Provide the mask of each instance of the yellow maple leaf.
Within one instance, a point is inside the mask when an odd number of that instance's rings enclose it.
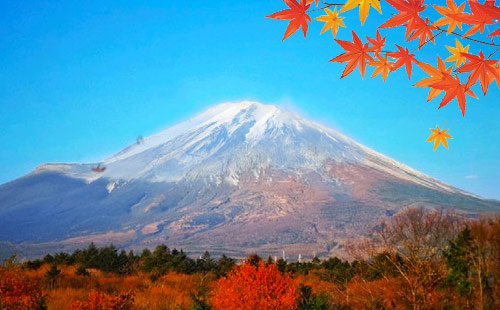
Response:
[[[448,143],[446,139],[449,138],[449,139],[453,139],[451,135],[447,133],[448,129],[441,130],[437,125],[437,129],[431,128],[429,129],[434,133],[425,141],[427,142],[434,141],[434,149],[435,151],[441,142],[448,150]]]
[[[333,35],[335,38],[337,31],[338,33],[339,26],[346,27],[343,21],[344,17],[340,17],[337,12],[336,7],[333,12],[327,8],[325,8],[325,12],[328,14],[315,18],[316,20],[326,22],[321,32],[322,34],[326,31],[331,28],[332,30]]]
[[[448,35],[450,33],[458,26],[461,31],[462,29],[462,22],[456,19],[456,17],[463,13],[465,6],[465,2],[460,5],[458,8],[454,1],[455,0],[447,0],[448,9],[447,7],[432,4],[433,6],[438,12],[444,16],[433,23],[434,26],[438,26],[449,25],[447,31]]]
[[[318,5],[319,0],[307,0],[307,4],[309,4],[313,2],[315,2],[316,6]]]
[[[361,23],[363,25],[369,13],[370,5],[380,13],[382,14],[381,8],[379,0],[348,0],[339,12],[340,13],[353,9],[359,5],[359,11]]]
[[[466,62],[466,57],[461,53],[468,53],[468,48],[469,50],[470,45],[468,45],[464,48],[460,42],[456,38],[456,47],[454,47],[446,46],[446,47],[452,54],[453,55],[444,60],[448,62],[455,61],[456,61],[455,67],[456,66],[457,67]]]
[[[372,78],[381,73],[384,81],[384,83],[386,79],[393,66],[394,62],[389,62],[388,60],[388,56],[384,57],[383,59],[380,55],[376,55],[378,60],[371,61],[367,64],[369,65],[378,67],[374,70],[374,71],[371,77],[373,77]]]

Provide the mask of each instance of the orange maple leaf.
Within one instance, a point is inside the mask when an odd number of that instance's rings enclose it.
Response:
[[[425,142],[429,142],[434,141],[434,151],[436,150],[440,143],[442,143],[448,150],[448,143],[446,139],[449,138],[449,139],[453,139],[451,135],[446,132],[450,129],[445,129],[441,130],[437,125],[437,129],[430,128],[430,129],[433,133],[428,138]]]
[[[431,100],[440,94],[442,90],[441,89],[433,88],[432,85],[442,81],[444,74],[451,74],[453,65],[448,68],[446,68],[445,64],[438,54],[437,59],[437,63],[438,67],[437,68],[431,65],[426,63],[420,62],[418,64],[426,73],[430,75],[430,76],[419,81],[413,86],[420,87],[431,87],[431,90],[429,92],[427,101]]]
[[[439,109],[448,104],[452,99],[456,98],[463,115],[465,117],[466,102],[466,98],[465,94],[472,96],[477,99],[477,97],[472,90],[468,88],[467,84],[462,84],[458,76],[453,76],[449,74],[445,73],[443,76],[443,80],[430,86],[437,89],[444,90],[446,93],[438,109]]]
[[[359,64],[359,69],[363,78],[364,77],[367,61],[374,61],[372,57],[367,52],[373,52],[375,48],[370,47],[368,43],[363,44],[359,38],[353,30],[352,32],[353,42],[346,41],[342,40],[335,40],[346,52],[330,60],[330,62],[348,62],[341,77],[342,78],[346,76],[352,72]]]
[[[301,0],[300,4],[295,0],[283,0],[290,8],[272,14],[266,17],[278,19],[292,19],[289,23],[284,35],[282,41],[291,35],[301,27],[303,31],[305,38],[307,33],[308,27],[308,21],[311,22],[312,20],[310,16],[305,13],[309,9],[310,5],[306,3],[306,0]]]
[[[462,29],[462,24],[457,18],[456,20],[456,15],[462,14],[465,7],[465,1],[458,8],[454,0],[447,0],[448,8],[446,7],[433,4],[432,6],[441,14],[444,16],[433,23],[436,26],[441,26],[448,25],[447,33],[450,33],[458,26],[461,31]]]
[[[455,72],[463,73],[472,71],[468,79],[467,86],[469,88],[476,83],[479,78],[481,84],[484,95],[486,95],[490,81],[488,74],[500,80],[500,76],[495,66],[498,60],[492,59],[485,59],[481,49],[479,56],[467,53],[461,53],[470,61],[455,70]]]
[[[482,6],[478,6],[485,14],[489,15],[492,19],[497,19],[495,20],[500,21],[500,7],[494,5],[496,1],[492,0],[488,0],[483,4],[486,4]],[[487,36],[491,37],[496,36],[500,36],[500,28],[498,28],[490,34]],[[469,0],[472,1],[474,0]]]
[[[411,79],[412,67],[412,63],[414,63],[418,64],[418,61],[415,59],[414,54],[410,54],[409,50],[402,47],[396,44],[396,47],[400,50],[397,52],[390,52],[386,53],[387,56],[398,59],[395,63],[392,68],[392,71],[395,71],[402,66],[405,65],[407,73],[409,79]]]
[[[367,40],[371,43],[371,47],[374,49],[375,55],[376,57],[381,51],[382,53],[382,49],[385,45],[386,37],[385,35],[383,39],[377,29],[376,38],[376,39],[371,38],[367,36],[366,37]]]
[[[378,28],[387,28],[394,27],[408,23],[405,37],[409,37],[408,36],[414,28],[416,22],[420,21],[423,19],[418,15],[428,6],[423,4],[424,0],[385,0],[390,4],[397,10],[400,11],[398,14],[392,17],[380,26]]]
[[[310,3],[315,2],[316,6],[318,5],[319,0],[307,0],[307,4],[312,4]]]
[[[414,27],[414,31],[415,30],[407,40],[407,41],[411,41],[417,38],[418,36],[419,40],[419,45],[418,49],[421,49],[426,42],[427,42],[427,38],[429,38],[429,40],[435,44],[434,37],[435,37],[432,32],[432,30],[437,30],[437,27],[435,26],[431,23],[430,22],[428,18],[425,19],[427,20],[421,20],[416,22]]]
[[[387,55],[384,59],[379,55],[376,56],[378,60],[374,60],[369,62],[368,65],[377,67],[376,68],[371,76],[372,78],[374,77],[381,73],[382,73],[383,81],[385,82],[390,70],[391,70],[394,63],[395,62],[390,62],[388,61],[388,57]]]
[[[455,15],[455,19],[456,19],[464,23],[473,26],[461,37],[466,37],[474,34],[479,31],[481,34],[484,30],[486,25],[495,23],[489,14],[485,11],[487,6],[491,6],[487,3],[483,4],[480,4],[476,1],[469,1],[469,3],[472,14],[466,13],[459,14]]]
[[[488,75],[490,80],[490,84],[491,82],[492,84],[493,80],[496,80],[496,82],[499,88],[500,88],[500,79],[497,78],[492,75]],[[499,75],[500,75],[500,62],[498,62],[495,67],[495,68]]]

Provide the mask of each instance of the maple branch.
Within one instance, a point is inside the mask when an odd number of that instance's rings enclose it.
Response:
[[[464,39],[465,39],[479,43],[480,43],[492,46],[500,47],[500,45],[483,41],[475,39],[468,37],[464,37],[460,34],[455,32],[450,32],[450,33],[463,38]],[[439,27],[437,27],[437,29],[443,31],[447,31]]]
[[[335,3],[333,3],[321,2],[326,5],[323,7],[308,11],[309,12],[313,12],[323,10],[330,7],[335,6],[342,6],[345,4],[337,3],[339,4]]]
[[[498,52],[499,50],[500,52],[500,47],[498,48],[487,57],[486,59],[488,59]]]
[[[416,51],[417,50],[419,50],[425,45],[429,42],[433,40],[438,36],[445,32],[444,30],[441,30],[438,34],[434,35],[425,42],[418,47],[413,50],[412,53]]]

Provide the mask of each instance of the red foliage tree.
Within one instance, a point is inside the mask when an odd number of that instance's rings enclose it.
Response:
[[[41,288],[36,282],[32,281],[25,277],[23,271],[19,268],[4,268],[0,266],[0,309],[19,310],[32,310],[45,309],[44,297]]]
[[[70,310],[131,310],[134,303],[134,299],[132,294],[128,293],[122,293],[118,295],[112,295],[100,292],[93,290],[88,297],[87,301],[76,301],[71,304]]]
[[[261,262],[256,266],[249,263],[245,263],[235,268],[226,278],[222,278],[216,282],[213,295],[210,301],[214,310],[251,310],[255,309],[264,310],[292,310],[297,309],[297,300],[299,296],[297,283],[288,275],[282,275],[275,265],[266,265]]]

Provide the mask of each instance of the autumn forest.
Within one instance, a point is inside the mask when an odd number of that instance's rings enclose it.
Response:
[[[420,208],[409,209],[378,225],[366,239],[346,246],[350,259],[345,260],[334,257],[295,262],[252,255],[240,262],[226,256],[213,257],[207,252],[195,260],[182,251],[161,245],[152,250],[145,249],[140,253],[118,249],[112,245],[101,247],[91,244],[85,249],[69,253],[49,254],[39,259],[21,261],[14,256],[6,260],[0,270],[0,309],[101,309],[198,309],[283,309],[296,310],[331,309],[498,309],[500,305],[500,218],[469,219],[450,212]]]

